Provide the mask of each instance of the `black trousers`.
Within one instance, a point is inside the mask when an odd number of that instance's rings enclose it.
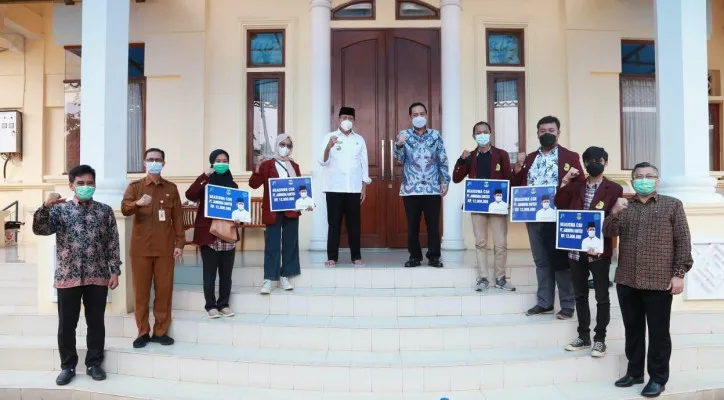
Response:
[[[342,221],[344,217],[348,236],[348,240],[352,261],[361,260],[361,253],[360,249],[361,245],[361,212],[360,193],[348,193],[326,192],[326,199],[327,203],[328,231],[327,250],[328,260],[338,261]]]
[[[642,377],[644,373],[644,362],[646,355],[646,329],[648,324],[649,341],[647,362],[646,366],[651,380],[660,384],[667,384],[669,377],[669,365],[672,348],[670,329],[671,306],[673,297],[668,291],[662,291],[637,289],[623,285],[617,283],[617,290],[625,331],[625,351],[628,361],[627,374],[634,377]]]
[[[410,255],[410,259],[423,260],[419,237],[421,217],[424,214],[428,237],[427,252],[426,256],[428,260],[432,260],[439,259],[441,254],[441,243],[439,221],[441,206],[441,195],[422,195],[418,196],[404,196],[403,199],[408,225],[408,251]]]
[[[203,285],[206,311],[213,309],[220,310],[229,306],[229,301],[231,292],[233,267],[235,255],[235,250],[221,251],[217,251],[208,246],[201,246],[201,254],[203,265]],[[217,300],[215,289],[217,272],[219,277],[219,295]]]
[[[58,345],[61,362],[61,369],[75,369],[78,362],[78,356],[76,348],[76,328],[80,317],[81,301],[84,307],[87,329],[87,352],[85,361],[86,367],[101,366],[104,358],[105,328],[104,319],[108,290],[107,286],[87,285],[69,288],[57,289],[58,309],[59,322],[58,327]]]
[[[578,333],[580,338],[590,342],[590,326],[591,314],[589,306],[589,294],[588,277],[590,272],[593,276],[597,312],[596,317],[596,324],[593,341],[605,341],[607,327],[610,321],[610,301],[608,288],[609,274],[611,262],[610,258],[589,262],[588,256],[582,256],[579,261],[573,260],[569,260],[571,268],[571,276],[575,299],[578,324]]]

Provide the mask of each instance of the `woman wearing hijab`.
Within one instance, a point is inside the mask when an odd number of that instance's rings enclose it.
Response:
[[[276,141],[275,158],[259,163],[249,181],[249,186],[254,189],[264,186],[262,209],[262,221],[266,225],[265,238],[264,281],[260,294],[269,294],[272,290],[273,282],[279,282],[279,286],[286,291],[294,288],[288,279],[300,274],[299,248],[298,241],[298,227],[300,212],[296,211],[270,212],[269,183],[269,178],[299,177],[300,173],[299,166],[291,158],[293,143],[289,135],[285,134],[279,134]]]
[[[229,155],[225,150],[217,149],[209,155],[210,168],[203,172],[188,189],[185,194],[189,201],[197,203],[199,212],[197,212],[194,227],[193,242],[199,246],[203,264],[203,283],[205,302],[205,308],[210,318],[215,319],[221,316],[228,317],[234,316],[234,312],[230,309],[229,304],[232,282],[232,274],[235,255],[236,243],[224,241],[210,233],[212,219],[205,217],[203,212],[205,204],[204,194],[206,184],[234,188],[238,188],[229,169]],[[219,297],[215,296],[215,284],[217,271],[219,276]]]

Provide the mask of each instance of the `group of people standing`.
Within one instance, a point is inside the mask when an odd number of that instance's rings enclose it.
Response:
[[[439,225],[442,198],[447,194],[450,182],[461,183],[465,178],[510,180],[511,186],[557,186],[553,200],[557,209],[604,211],[604,249],[585,252],[556,250],[556,222],[526,222],[537,278],[537,303],[525,313],[530,316],[552,313],[556,286],[561,300],[557,319],[570,319],[578,313],[578,336],[564,348],[570,351],[589,349],[595,358],[606,354],[605,336],[610,319],[609,278],[614,236],[621,241],[615,280],[626,335],[627,374],[615,383],[622,387],[643,383],[646,324],[649,330],[648,372],[651,378],[641,394],[652,398],[662,393],[668,380],[671,345],[669,330],[672,296],[683,292],[683,278],[692,265],[690,233],[681,201],[657,193],[659,169],[648,163],[637,164],[632,172],[633,198],[624,200],[622,187],[603,175],[609,156],[602,147],[590,147],[582,154],[583,166],[578,154],[559,145],[560,120],[548,115],[536,124],[540,147],[529,154],[519,153],[513,166],[507,152],[494,146],[492,125],[482,121],[473,126],[474,150],[464,150],[455,163],[451,178],[442,134],[428,126],[426,105],[416,102],[409,107],[411,127],[398,133],[393,155],[403,166],[401,193],[408,222],[408,258],[404,267],[419,267],[424,259],[419,239],[421,216],[425,217],[428,238],[426,258],[430,267],[442,268]],[[65,385],[73,379],[78,358],[75,348],[75,330],[83,302],[88,326],[86,372],[96,380],[106,379],[102,364],[105,330],[103,321],[108,290],[117,287],[120,271],[120,248],[114,213],[110,206],[94,201],[95,170],[84,164],[69,171],[69,186],[75,195],[71,202],[52,192],[34,215],[33,232],[39,235],[56,235],[58,265],[55,274],[59,319],[58,338],[62,370],[55,383]],[[120,207],[123,214],[134,217],[130,251],[138,335],[132,345],[138,349],[152,342],[171,346],[175,341],[169,336],[175,260],[181,259],[186,241],[181,219],[182,205],[177,186],[161,177],[166,153],[153,147],[145,152],[146,177],[129,184]],[[352,264],[364,267],[360,246],[361,205],[365,200],[369,178],[367,148],[363,137],[354,131],[355,109],[343,106],[339,112],[339,129],[326,135],[318,160],[324,171],[328,226],[327,267],[334,267],[338,261],[342,218],[346,221]],[[248,184],[253,189],[263,188],[262,221],[266,225],[263,294],[270,294],[276,284],[285,291],[294,289],[291,279],[300,274],[298,231],[300,211],[270,212],[269,179],[301,176],[299,165],[291,157],[294,142],[288,134],[277,135],[274,158],[257,163]],[[236,241],[215,234],[214,221],[197,212],[193,241],[201,248],[205,309],[210,319],[235,316],[229,305]],[[517,290],[506,275],[508,222],[506,215],[471,213],[478,273],[474,288],[485,292],[491,284],[488,272],[488,229],[493,233],[493,287],[508,291]],[[229,153],[220,149],[210,153],[209,165],[184,194],[203,211],[205,185],[238,188],[229,169]],[[589,275],[593,277],[597,313],[593,341],[590,336]],[[149,326],[150,287],[154,286],[154,327]],[[501,195],[494,198],[498,207],[506,207]],[[217,274],[220,282],[218,297],[215,290]]]

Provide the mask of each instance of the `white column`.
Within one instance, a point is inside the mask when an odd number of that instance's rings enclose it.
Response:
[[[127,114],[129,18],[130,6],[129,0],[83,0],[82,5],[81,130],[80,149],[81,164],[87,164],[95,168],[97,174],[95,199],[118,209],[127,183]]]
[[[722,202],[722,197],[715,192],[716,180],[709,175],[710,148],[708,126],[707,53],[707,0],[655,0],[656,31],[656,70],[658,117],[658,126],[660,138],[661,182],[660,192],[676,197],[687,203],[699,203]]]
[[[461,150],[461,71],[460,26],[461,0],[442,0],[440,9],[441,13],[441,38],[442,98],[442,133],[444,137],[445,148],[450,162],[450,171]],[[443,227],[442,248],[448,250],[463,250],[465,247],[462,235],[462,212],[460,208],[463,200],[463,189],[461,185],[455,185],[451,183],[447,196],[443,199]]]
[[[315,182],[315,200],[316,208],[313,214],[312,229],[309,246],[309,250],[325,251],[327,247],[327,232],[328,228],[327,219],[326,201],[321,192],[323,175],[318,162],[319,157],[318,150],[324,137],[330,130],[331,86],[331,0],[310,0],[312,40],[311,69],[312,74],[311,89],[311,148],[310,161],[313,173],[313,182]]]

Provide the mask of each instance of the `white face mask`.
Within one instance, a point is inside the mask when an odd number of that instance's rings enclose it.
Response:
[[[595,236],[595,230],[589,230],[588,233],[589,238],[594,238]]]
[[[412,119],[412,123],[414,127],[419,129],[425,127],[427,122],[427,121],[426,117],[422,116],[417,116]]]
[[[305,198],[307,197],[307,193],[306,191],[302,191],[301,193],[300,191],[300,196],[301,198]]]
[[[281,157],[285,157],[289,154],[289,150],[290,151],[288,147],[281,147],[280,145],[279,150],[279,154]]]
[[[237,207],[239,210],[243,211],[244,209],[244,205],[242,204],[238,204]]]
[[[502,196],[498,196],[500,195],[496,196],[495,197],[495,201],[497,202],[501,202],[502,200]]]
[[[544,209],[548,209],[550,204],[549,203],[548,201],[544,201],[546,202],[542,202],[542,208]]]
[[[342,130],[347,132],[352,130],[354,124],[352,121],[348,120],[344,120],[340,123],[340,127]]]

